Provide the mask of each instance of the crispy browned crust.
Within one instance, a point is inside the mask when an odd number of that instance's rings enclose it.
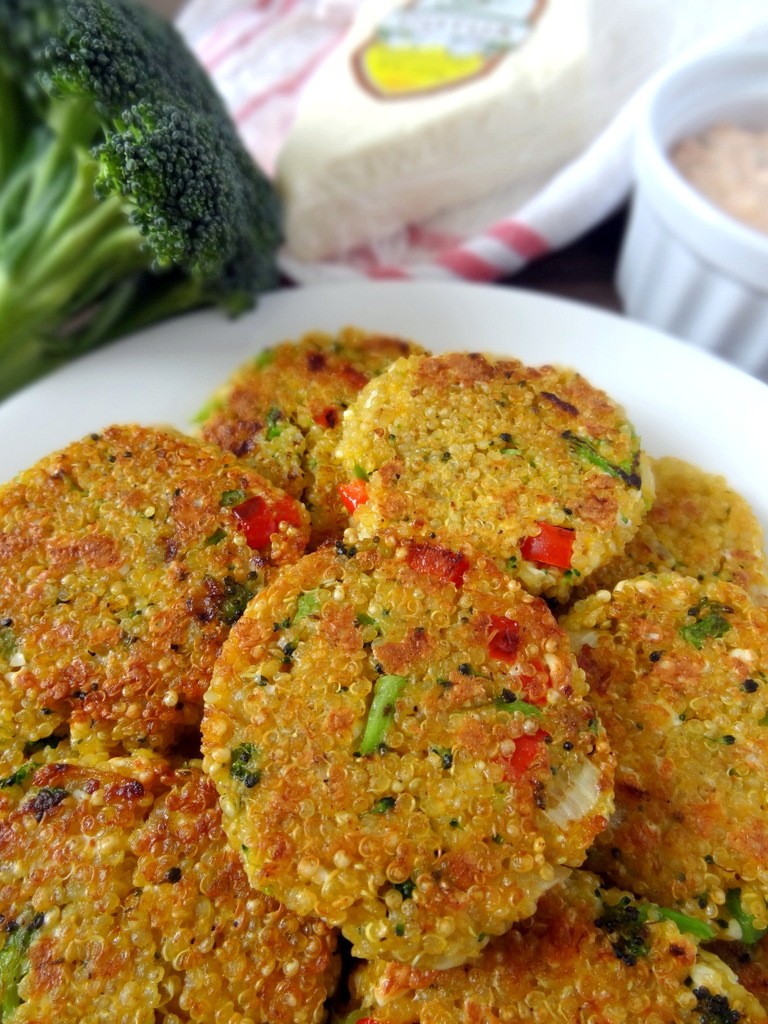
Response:
[[[313,547],[330,538],[340,538],[348,519],[336,489],[342,478],[334,457],[342,416],[364,385],[399,358],[423,351],[419,345],[402,339],[347,326],[336,335],[314,331],[293,342],[281,343],[240,368],[214,398],[213,407],[202,426],[202,437],[230,451],[292,495],[303,500],[310,510]]]
[[[619,884],[659,902],[711,920],[724,917],[727,890],[740,888],[743,907],[755,917],[756,927],[768,927],[768,875],[768,817],[764,781],[768,765],[768,730],[762,723],[768,713],[768,612],[752,603],[745,591],[733,585],[712,580],[703,582],[669,573],[620,582],[611,595],[605,590],[578,603],[560,623],[568,630],[617,759],[616,812],[607,829],[597,840],[589,863]]]
[[[74,739],[113,746],[166,748],[200,723],[203,694],[219,649],[246,597],[260,590],[275,567],[298,558],[308,541],[306,511],[251,470],[216,449],[170,432],[126,425],[94,434],[43,460],[0,490],[0,750],[13,759],[17,747],[70,728]],[[284,524],[263,550],[251,550],[224,495],[237,492],[269,502],[290,501],[296,526]]]
[[[355,968],[350,985],[354,1005],[376,1024],[515,1024],[534,1020],[549,1024],[583,1024],[588,1021],[634,1024],[640,1021],[662,1021],[666,1024],[701,1024],[703,1020],[762,1021],[766,1018],[756,1000],[731,980],[726,966],[705,953],[697,963],[697,944],[668,920],[652,920],[636,929],[613,929],[610,909],[624,901],[633,906],[628,894],[604,888],[597,877],[578,870],[564,883],[542,896],[535,916],[492,942],[475,963],[440,972],[377,961]],[[703,1016],[703,1011],[714,1006],[721,1012],[721,1017]],[[355,1012],[344,1019],[355,1020]]]
[[[410,343],[349,328],[334,337],[314,332],[235,374],[202,430],[214,445],[143,427],[112,427],[44,460],[0,490],[0,979],[17,936],[30,937],[19,974],[0,990],[0,1005],[17,983],[21,1001],[7,1024],[209,1024],[319,1024],[340,976],[333,925],[341,925],[356,955],[371,958],[351,978],[353,1002],[378,1024],[515,1024],[523,1021],[702,1024],[704,987],[733,1024],[767,1019],[719,964],[668,921],[651,921],[647,955],[633,962],[597,917],[621,894],[581,871],[560,882],[594,842],[589,863],[622,886],[737,933],[724,901],[733,887],[758,928],[768,924],[768,824],[763,783],[768,756],[768,611],[753,606],[767,600],[768,573],[760,528],[749,508],[724,482],[675,459],[656,460],[659,490],[651,512],[652,474],[623,410],[574,372],[464,354],[428,357]],[[249,549],[231,495],[289,502],[276,483],[303,501],[261,551]],[[522,559],[519,545],[543,522],[575,530],[573,572]],[[384,674],[405,678],[381,746],[366,756],[359,749],[377,680]],[[766,1006],[766,946],[713,945]],[[355,512],[345,540],[302,559],[305,545],[340,537],[349,519],[338,499],[337,484],[366,478],[369,500]],[[537,592],[564,602],[580,580],[582,593],[621,584],[573,608],[567,621],[579,660]],[[715,608],[730,630],[696,648],[679,631]],[[181,755],[198,744],[203,697],[218,659],[205,720],[205,775]],[[500,616],[514,623],[514,658],[489,654]],[[680,568],[701,581],[667,578],[619,582],[646,569]],[[510,765],[532,737],[536,752],[522,770]],[[614,754],[618,752],[617,813],[611,817]],[[223,647],[224,640],[251,595],[259,595]],[[511,692],[542,715],[512,709]]]
[[[622,409],[577,373],[549,366],[530,368],[515,360],[454,353],[435,357],[415,356],[399,362],[364,388],[344,418],[338,456],[349,481],[363,470],[368,477],[368,499],[353,512],[348,539],[370,539],[387,527],[405,536],[439,535],[449,548],[481,551],[520,579],[529,591],[565,600],[573,584],[619,553],[639,525],[653,494],[652,476],[638,440]],[[571,565],[558,567],[522,556],[523,541],[540,533],[543,525],[574,531]]]
[[[742,586],[758,604],[768,604],[768,561],[762,529],[754,513],[743,498],[730,488],[723,477],[710,474],[677,458],[665,457],[652,461],[656,490],[654,503],[641,526],[622,554],[594,573],[576,588],[574,597],[582,597],[601,589],[612,589],[618,581],[649,572],[671,570],[700,579],[713,577]]]
[[[578,864],[611,810],[611,759],[565,638],[543,601],[529,595],[485,558],[470,566],[459,586],[414,567],[410,544],[381,544],[352,555],[324,548],[288,569],[252,603],[226,643],[207,694],[203,734],[205,766],[221,794],[225,825],[233,845],[243,849],[250,880],[301,913],[313,913],[342,928],[357,954],[445,966],[475,957],[488,938],[531,912],[540,893],[556,880],[565,865]],[[394,674],[404,681],[382,742],[372,753],[358,753],[377,679]],[[520,640],[508,662],[490,649],[504,622]],[[237,770],[237,751],[250,743],[257,777],[249,786]],[[531,760],[515,771],[506,761],[532,742]],[[536,704],[534,712],[514,710],[514,696]],[[307,594],[316,607],[303,614]]]
[[[768,1012],[768,939],[764,938],[755,944],[748,946],[740,942],[719,941],[708,947],[727,964],[736,974],[740,983],[757,998],[763,1008]]]
[[[196,765],[175,767],[161,759],[139,755],[135,760],[117,759],[95,769],[61,762],[42,767],[25,783],[0,789],[0,948],[28,930],[27,958],[16,973],[20,1003],[8,1019],[14,1024],[55,1021],[59,1024],[105,1024],[115,1020],[195,1022],[248,1019],[257,1024],[289,1024],[324,1020],[323,1004],[339,977],[334,934],[319,922],[295,917],[273,900],[250,889],[238,856],[225,840],[214,788]]]

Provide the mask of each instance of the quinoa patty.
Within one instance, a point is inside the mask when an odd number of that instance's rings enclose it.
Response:
[[[456,550],[477,549],[520,578],[529,591],[565,600],[573,584],[618,554],[638,527],[652,496],[652,480],[647,459],[622,409],[575,372],[548,366],[532,369],[514,360],[455,353],[436,357],[415,356],[398,362],[364,389],[345,415],[337,454],[345,470],[348,507],[354,508],[348,539],[367,539],[389,526],[406,536],[438,535],[447,546]]]
[[[768,755],[768,611],[753,604],[742,588],[716,581],[701,582],[671,573],[620,582],[611,595],[604,590],[576,604],[561,623],[568,631],[617,758],[616,812],[606,831],[598,837],[589,863],[617,884],[691,914],[725,923],[734,913],[751,915],[757,928],[768,927],[768,806],[765,783]]]
[[[297,918],[274,901],[250,888],[239,860],[223,833],[215,790],[197,765],[174,767],[157,756],[139,755],[90,768],[63,763],[48,765],[0,790],[0,977],[4,1024],[51,1022],[58,1024],[209,1024],[215,1020],[261,1024],[307,1024],[324,1020],[323,1003],[333,990],[339,972],[334,933],[318,921]]]
[[[651,1021],[667,1024],[744,1024],[767,1020],[757,1001],[734,981],[727,967],[711,954],[697,951],[696,941],[654,907],[634,901],[627,893],[603,888],[597,877],[577,870],[566,882],[543,895],[535,916],[489,944],[477,962],[441,973],[378,961],[360,966],[353,971],[350,986],[354,1005],[360,1008],[342,1018],[346,1024],[473,1024],[480,1022],[555,1024],[585,1024],[594,1021],[624,1024]]]
[[[203,731],[204,766],[220,791],[225,827],[236,850],[241,848],[252,885],[274,894],[292,909],[340,926],[358,956],[379,956],[444,968],[477,956],[488,938],[531,913],[540,894],[563,875],[565,865],[578,865],[611,810],[612,763],[603,732],[586,698],[584,680],[548,607],[483,558],[476,562],[431,545],[382,541],[362,551],[324,548],[289,568],[251,604],[225,644],[207,695]]]
[[[308,537],[307,515],[300,505],[230,456],[174,433],[134,426],[116,426],[47,457],[0,489],[0,756],[18,758],[18,748],[70,730],[73,742],[96,742],[111,746],[166,748],[200,723],[203,693],[222,642],[250,596],[263,587],[273,568],[299,557]]]
[[[619,581],[646,573],[671,570],[698,578],[713,577],[742,586],[757,603],[768,605],[768,561],[762,529],[757,518],[745,500],[730,488],[723,477],[708,473],[679,459],[666,457],[651,461],[657,491],[654,503],[641,526],[623,553],[590,576],[583,586],[577,587],[574,596],[581,597],[600,589],[612,589]]]
[[[768,938],[764,937],[755,943],[748,945],[741,942],[725,941],[718,941],[711,946],[712,952],[719,956],[735,973],[740,983],[757,998],[763,1008],[768,1012]]]
[[[301,498],[310,510],[313,546],[330,537],[340,538],[348,520],[336,490],[341,479],[334,457],[342,414],[368,380],[384,371],[395,359],[424,350],[414,344],[400,339],[348,327],[333,335],[313,331],[295,342],[285,342],[265,351],[241,368],[213,398],[202,426],[202,437],[241,457],[244,461],[295,498]]]

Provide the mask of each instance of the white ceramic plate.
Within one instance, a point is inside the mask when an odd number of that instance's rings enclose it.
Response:
[[[253,313],[231,322],[216,312],[204,312],[173,320],[83,358],[0,404],[0,480],[4,480],[48,452],[111,423],[171,424],[190,431],[194,415],[215,387],[259,349],[314,329],[334,330],[346,324],[408,336],[435,351],[450,349],[477,350],[510,354],[532,365],[550,361],[574,367],[625,405],[650,454],[680,456],[708,470],[721,473],[751,503],[768,534],[768,386],[697,349],[634,322],[585,306],[504,287],[434,282],[367,282],[284,290],[264,297]]]

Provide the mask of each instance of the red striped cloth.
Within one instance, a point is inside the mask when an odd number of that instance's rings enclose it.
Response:
[[[571,242],[607,216],[627,197],[631,183],[631,138],[637,107],[652,82],[641,83],[682,43],[697,43],[694,20],[678,13],[677,21],[666,26],[661,20],[675,18],[675,5],[666,0],[634,2],[639,25],[652,26],[656,38],[642,49],[645,63],[631,90],[626,87],[612,119],[606,117],[590,145],[519,208],[506,209],[500,196],[466,210],[437,216],[424,223],[406,225],[394,235],[329,259],[314,263],[299,261],[284,251],[279,259],[283,270],[293,281],[304,283],[363,278],[399,279],[438,278],[488,282],[512,275],[528,263]],[[267,173],[273,172],[281,146],[291,128],[299,100],[316,70],[343,40],[360,3],[355,0],[190,0],[176,23],[220,90],[250,152]],[[754,22],[754,0],[712,0],[706,31],[711,33],[719,16],[732,32],[738,19]],[[611,2],[607,7],[618,20],[630,9]],[[622,47],[638,28],[626,22]],[[698,0],[675,0],[677,5],[697,8]],[[622,52],[623,64],[631,65],[630,57]]]

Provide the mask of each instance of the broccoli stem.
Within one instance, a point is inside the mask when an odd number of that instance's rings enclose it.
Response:
[[[744,944],[751,945],[761,940],[766,933],[766,929],[755,928],[754,917],[745,911],[741,902],[741,888],[732,888],[727,891],[726,898],[726,907],[741,929],[741,940]]]
[[[124,314],[137,290],[137,275],[149,269],[151,258],[144,249],[141,231],[129,221],[124,200],[115,194],[100,200],[95,193],[96,166],[85,150],[68,151],[57,136],[53,136],[41,160],[39,150],[35,151],[34,173],[29,176],[21,218],[0,245],[0,397],[107,336]],[[68,118],[76,117],[76,104],[63,105]],[[6,186],[19,191],[20,170]],[[79,326],[70,321],[79,310],[82,322]],[[110,298],[102,305],[98,302],[105,294]]]
[[[654,905],[655,911],[661,919],[669,920],[675,924],[680,932],[691,934],[699,940],[704,941],[713,939],[716,935],[715,929],[707,923],[691,916],[670,908]]]
[[[34,172],[34,165],[29,159],[25,159],[18,167],[13,168],[0,192],[0,237],[6,238],[13,231],[18,219],[18,211],[22,205]],[[3,249],[7,248],[8,242],[3,242]]]
[[[407,683],[407,678],[399,675],[382,675],[377,680],[374,686],[373,697],[359,750],[360,755],[365,756],[371,754],[378,749],[383,742],[385,734],[394,717],[395,703]]]
[[[24,219],[31,217],[60,174],[68,171],[74,154],[79,149],[87,148],[93,138],[96,126],[93,116],[82,102],[74,101],[64,101],[53,105],[49,112],[47,144],[44,152],[37,159],[32,184],[27,196],[24,211]]]
[[[44,914],[39,914],[25,927],[20,927],[8,934],[4,945],[0,953],[0,1022],[7,1021],[20,1002],[18,991],[18,986],[28,969],[27,952],[36,932],[41,928],[44,922]]]
[[[133,306],[120,320],[120,333],[124,334],[133,332],[177,314],[186,312],[213,300],[206,293],[200,282],[194,277],[186,277],[171,271],[163,276],[142,280],[141,302]],[[230,312],[234,315],[239,311],[234,307]]]
[[[26,333],[18,344],[9,346],[7,353],[0,344],[0,399],[55,368],[65,361],[65,355],[58,360],[48,352],[44,339]],[[6,340],[4,331],[1,341]]]
[[[30,120],[30,113],[19,89],[13,83],[6,74],[0,71],[0,110],[3,114],[0,118],[0,181],[5,181],[18,161],[23,150],[25,137],[24,122]]]
[[[210,304],[235,315],[251,307],[257,294],[278,282],[274,257],[282,235],[279,195],[251,158],[212,83],[173,26],[134,0],[88,0],[82,3],[58,3],[54,0],[0,0],[0,397],[54,363],[158,319]],[[32,350],[17,354],[19,345]]]

